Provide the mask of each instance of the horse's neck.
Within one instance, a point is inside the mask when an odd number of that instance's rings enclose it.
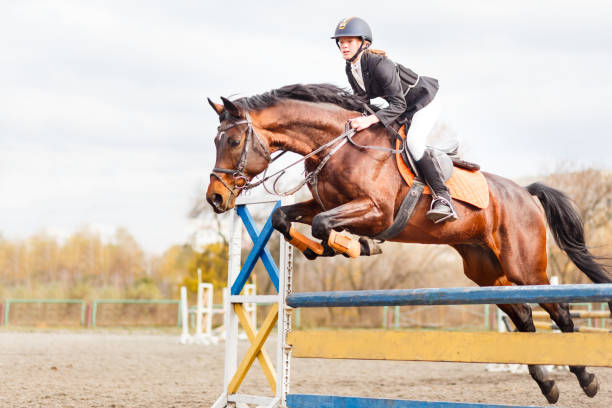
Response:
[[[280,150],[293,152],[302,155],[306,155],[344,132],[344,125],[349,117],[355,115],[341,109],[336,109],[325,106],[320,108],[298,104],[298,106],[280,107],[261,115],[262,125],[266,130],[268,140],[272,151]]]

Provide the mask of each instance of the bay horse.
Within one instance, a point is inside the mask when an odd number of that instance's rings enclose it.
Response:
[[[546,222],[558,246],[564,250],[577,267],[595,283],[608,283],[612,281],[604,268],[586,248],[582,222],[571,201],[564,193],[540,183],[522,187],[510,180],[494,174],[484,173],[489,189],[489,206],[483,210],[455,200],[455,207],[460,219],[451,223],[434,224],[424,216],[429,207],[430,197],[422,195],[407,225],[392,241],[427,244],[448,244],[462,257],[465,276],[481,286],[524,285],[547,285]],[[205,198],[218,214],[234,208],[236,196],[269,166],[272,152],[289,151],[308,157],[304,164],[306,171],[311,172],[319,166],[333,146],[309,155],[344,132],[348,119],[361,115],[363,100],[329,84],[288,85],[262,94],[231,101],[222,97],[223,105],[208,101],[219,116],[220,125],[215,139],[216,161]],[[379,150],[359,148],[347,142],[320,169],[316,182],[308,185],[312,194],[318,198],[278,208],[273,215],[273,226],[290,241],[291,222],[298,222],[312,225],[312,236],[322,241],[323,257],[337,254],[327,243],[330,232],[344,230],[363,237],[374,237],[392,224],[394,216],[409,188],[398,171],[394,155]],[[531,309],[527,304],[499,304],[499,308],[507,314],[520,332],[535,332]],[[377,123],[353,136],[362,145],[376,145],[389,148],[394,147],[388,130]],[[550,404],[558,401],[559,393],[556,384],[539,365],[529,365],[529,372]],[[567,304],[546,303],[541,305],[563,332],[572,332],[574,327]],[[583,366],[573,366],[569,369],[577,378],[586,395],[594,397],[599,387],[596,377]],[[373,254],[372,239],[360,239],[361,256]],[[303,252],[309,258],[318,257],[309,248]],[[537,197],[544,210],[537,203],[533,196]]]

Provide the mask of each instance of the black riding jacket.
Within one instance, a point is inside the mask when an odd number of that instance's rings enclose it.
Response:
[[[395,120],[401,121],[410,120],[415,113],[433,100],[439,88],[438,82],[435,78],[420,76],[400,64],[396,64],[390,59],[382,55],[365,52],[361,55],[360,62],[365,89],[365,93],[355,80],[351,71],[350,61],[346,63],[346,74],[354,93],[367,99],[380,97],[386,100],[389,106],[376,112],[376,116],[385,126],[390,124]]]

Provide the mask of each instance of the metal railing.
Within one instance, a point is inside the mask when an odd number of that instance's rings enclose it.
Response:
[[[91,307],[88,311],[88,305],[85,300],[79,299],[7,299],[2,303],[0,303],[0,325],[7,327],[11,324],[11,320],[10,316],[12,307],[10,306],[17,304],[35,304],[41,306],[45,304],[76,304],[80,305],[80,325],[95,328],[97,323],[98,313],[98,306],[102,304],[173,304],[177,305],[177,326],[181,326],[180,304],[180,300],[158,299],[96,299],[91,302]],[[91,310],[91,316],[88,315]]]
[[[104,299],[102,300],[96,300],[92,301],[92,310],[91,327],[95,328],[97,323],[98,307],[101,304],[177,304],[177,326],[181,327],[180,300],[175,300],[161,299],[157,300],[137,299]]]
[[[36,304],[40,305],[45,304],[81,304],[80,320],[80,324],[83,325],[85,324],[86,309],[86,304],[84,300],[76,299],[5,299],[4,316],[4,326],[9,326],[10,322],[10,310],[12,304]]]

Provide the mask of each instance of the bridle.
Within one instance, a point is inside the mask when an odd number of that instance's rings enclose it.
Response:
[[[227,130],[243,124],[247,124],[246,135],[246,139],[237,165],[235,169],[213,168],[211,175],[221,182],[230,192],[232,198],[237,195],[234,191],[235,189],[240,190],[252,188],[251,179],[245,172],[247,164],[250,149],[249,147],[252,143],[253,135],[262,149],[264,157],[270,163],[271,156],[268,148],[261,138],[254,129],[249,113],[245,110],[245,119],[230,123],[224,126],[219,126],[216,138],[220,138]],[[231,187],[216,173],[231,174],[234,179],[234,188]]]

